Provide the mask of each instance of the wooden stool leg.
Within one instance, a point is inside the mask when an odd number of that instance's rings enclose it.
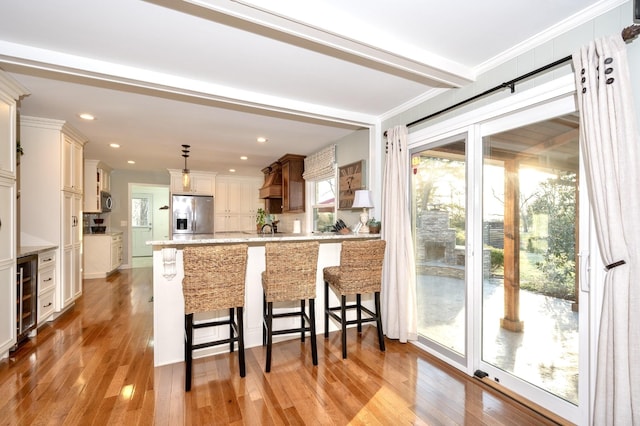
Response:
[[[244,378],[246,374],[245,363],[244,343],[243,320],[243,307],[237,307],[237,325],[239,361],[240,376]]]
[[[300,302],[301,309],[301,313],[300,317],[301,323],[300,327],[301,329],[301,342],[305,342],[305,329],[304,331],[305,325],[305,316],[304,318],[305,312],[305,304],[306,302],[303,298]]]
[[[192,354],[193,332],[193,314],[186,314],[185,317],[185,391],[190,391],[191,387],[192,375]]]
[[[273,302],[267,302],[267,317],[266,321],[267,333],[267,343],[266,364],[265,371],[270,373],[271,363],[272,337],[272,319]]]
[[[356,300],[357,310],[356,308],[357,314],[357,329],[358,333],[362,333],[362,321],[361,300],[361,294],[357,294],[356,296]]]
[[[385,351],[385,346],[383,333],[381,317],[380,300],[380,292],[375,292],[375,299],[376,319],[378,335],[379,345],[381,351]]]
[[[327,281],[325,281],[324,292],[324,308],[325,306],[324,313],[324,335],[325,339],[329,337],[329,285]]]
[[[342,294],[341,299],[341,321],[342,337],[341,335],[342,343],[342,355],[343,359],[347,359],[347,347],[346,330],[347,332],[346,324],[347,320],[346,319],[346,296]]]
[[[315,314],[315,299],[310,299],[309,302],[310,332],[312,351],[312,359],[313,365],[318,365],[317,346],[316,337]]]

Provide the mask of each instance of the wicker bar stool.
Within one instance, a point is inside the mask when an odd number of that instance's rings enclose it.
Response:
[[[245,377],[244,336],[243,329],[243,314],[248,245],[221,245],[210,246],[185,247],[183,251],[184,269],[183,290],[185,306],[185,391],[189,391],[191,387],[192,375],[192,363],[193,351],[204,348],[228,343],[230,347],[230,352],[234,352],[234,342],[238,343],[239,368],[241,377]],[[229,338],[193,344],[193,329],[218,326],[229,325]],[[229,309],[229,319],[208,321],[194,323],[194,313],[210,312],[223,309]],[[237,324],[234,320],[234,313],[237,309]]]
[[[267,346],[265,371],[270,373],[271,365],[272,339],[273,335],[291,334],[297,332],[301,333],[301,341],[305,342],[305,332],[310,332],[313,365],[317,365],[317,349],[315,325],[315,306],[317,265],[319,246],[317,241],[297,243],[265,243],[265,252],[266,268],[262,274],[263,296],[263,345]],[[301,323],[299,328],[273,330],[273,318],[295,317],[300,315]],[[273,309],[274,302],[296,301],[300,300],[300,310],[274,314]],[[305,311],[305,301],[309,300],[309,315]]]
[[[324,267],[323,274],[325,285],[325,310],[324,335],[327,339],[329,335],[329,316],[339,322],[341,326],[342,350],[343,359],[347,358],[346,327],[351,324],[357,324],[358,333],[362,332],[362,323],[375,321],[377,326],[378,339],[380,350],[385,351],[380,305],[380,298],[382,271],[386,242],[382,240],[369,240],[365,241],[343,241],[340,259],[340,266]],[[375,305],[375,313],[361,305],[361,294],[374,293]],[[329,286],[341,300],[340,306],[329,307]],[[356,320],[347,320],[347,309],[356,309]],[[356,295],[356,304],[347,305],[345,298],[350,295]],[[368,315],[367,319],[362,317],[363,312]]]

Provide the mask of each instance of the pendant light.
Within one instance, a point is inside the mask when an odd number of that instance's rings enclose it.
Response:
[[[189,156],[189,151],[190,145],[183,144],[182,155],[184,158],[184,168],[182,171],[182,177],[183,191],[189,192],[191,188],[190,172],[187,166],[187,159]]]

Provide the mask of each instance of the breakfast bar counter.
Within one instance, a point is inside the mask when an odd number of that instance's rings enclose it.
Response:
[[[159,366],[184,361],[184,302],[182,292],[183,269],[182,250],[185,246],[201,245],[244,244],[249,245],[245,290],[244,325],[245,347],[248,348],[262,345],[262,295],[261,274],[265,268],[265,242],[316,241],[320,242],[317,271],[316,312],[316,325],[317,335],[321,337],[324,330],[324,285],[322,271],[324,267],[339,265],[340,259],[341,242],[345,240],[358,239],[380,239],[380,234],[349,234],[323,233],[297,234],[218,233],[186,236],[176,236],[171,240],[150,241],[146,243],[153,246],[153,292],[154,314],[154,365]],[[194,344],[203,339],[224,338],[228,332],[218,328],[196,330]],[[201,356],[228,351],[227,345],[201,350]],[[216,312],[213,316],[229,316],[227,312]],[[196,315],[195,320],[210,318]],[[331,331],[338,329],[330,322]],[[287,305],[282,305],[281,309],[287,309]],[[371,302],[363,298],[363,303]],[[336,298],[332,303],[338,303]]]

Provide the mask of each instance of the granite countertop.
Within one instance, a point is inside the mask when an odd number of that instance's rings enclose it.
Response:
[[[262,244],[268,242],[291,241],[302,241],[317,240],[321,242],[326,242],[339,241],[351,239],[379,239],[381,234],[349,234],[327,233],[300,233],[296,234],[292,233],[260,234],[253,232],[226,232],[226,233],[183,235],[174,235],[172,240],[163,240],[147,241],[146,245],[161,246],[192,245],[203,244],[249,243],[252,244]]]
[[[40,246],[22,246],[18,247],[17,254],[18,258],[40,253],[58,248],[58,245],[44,245]]]

